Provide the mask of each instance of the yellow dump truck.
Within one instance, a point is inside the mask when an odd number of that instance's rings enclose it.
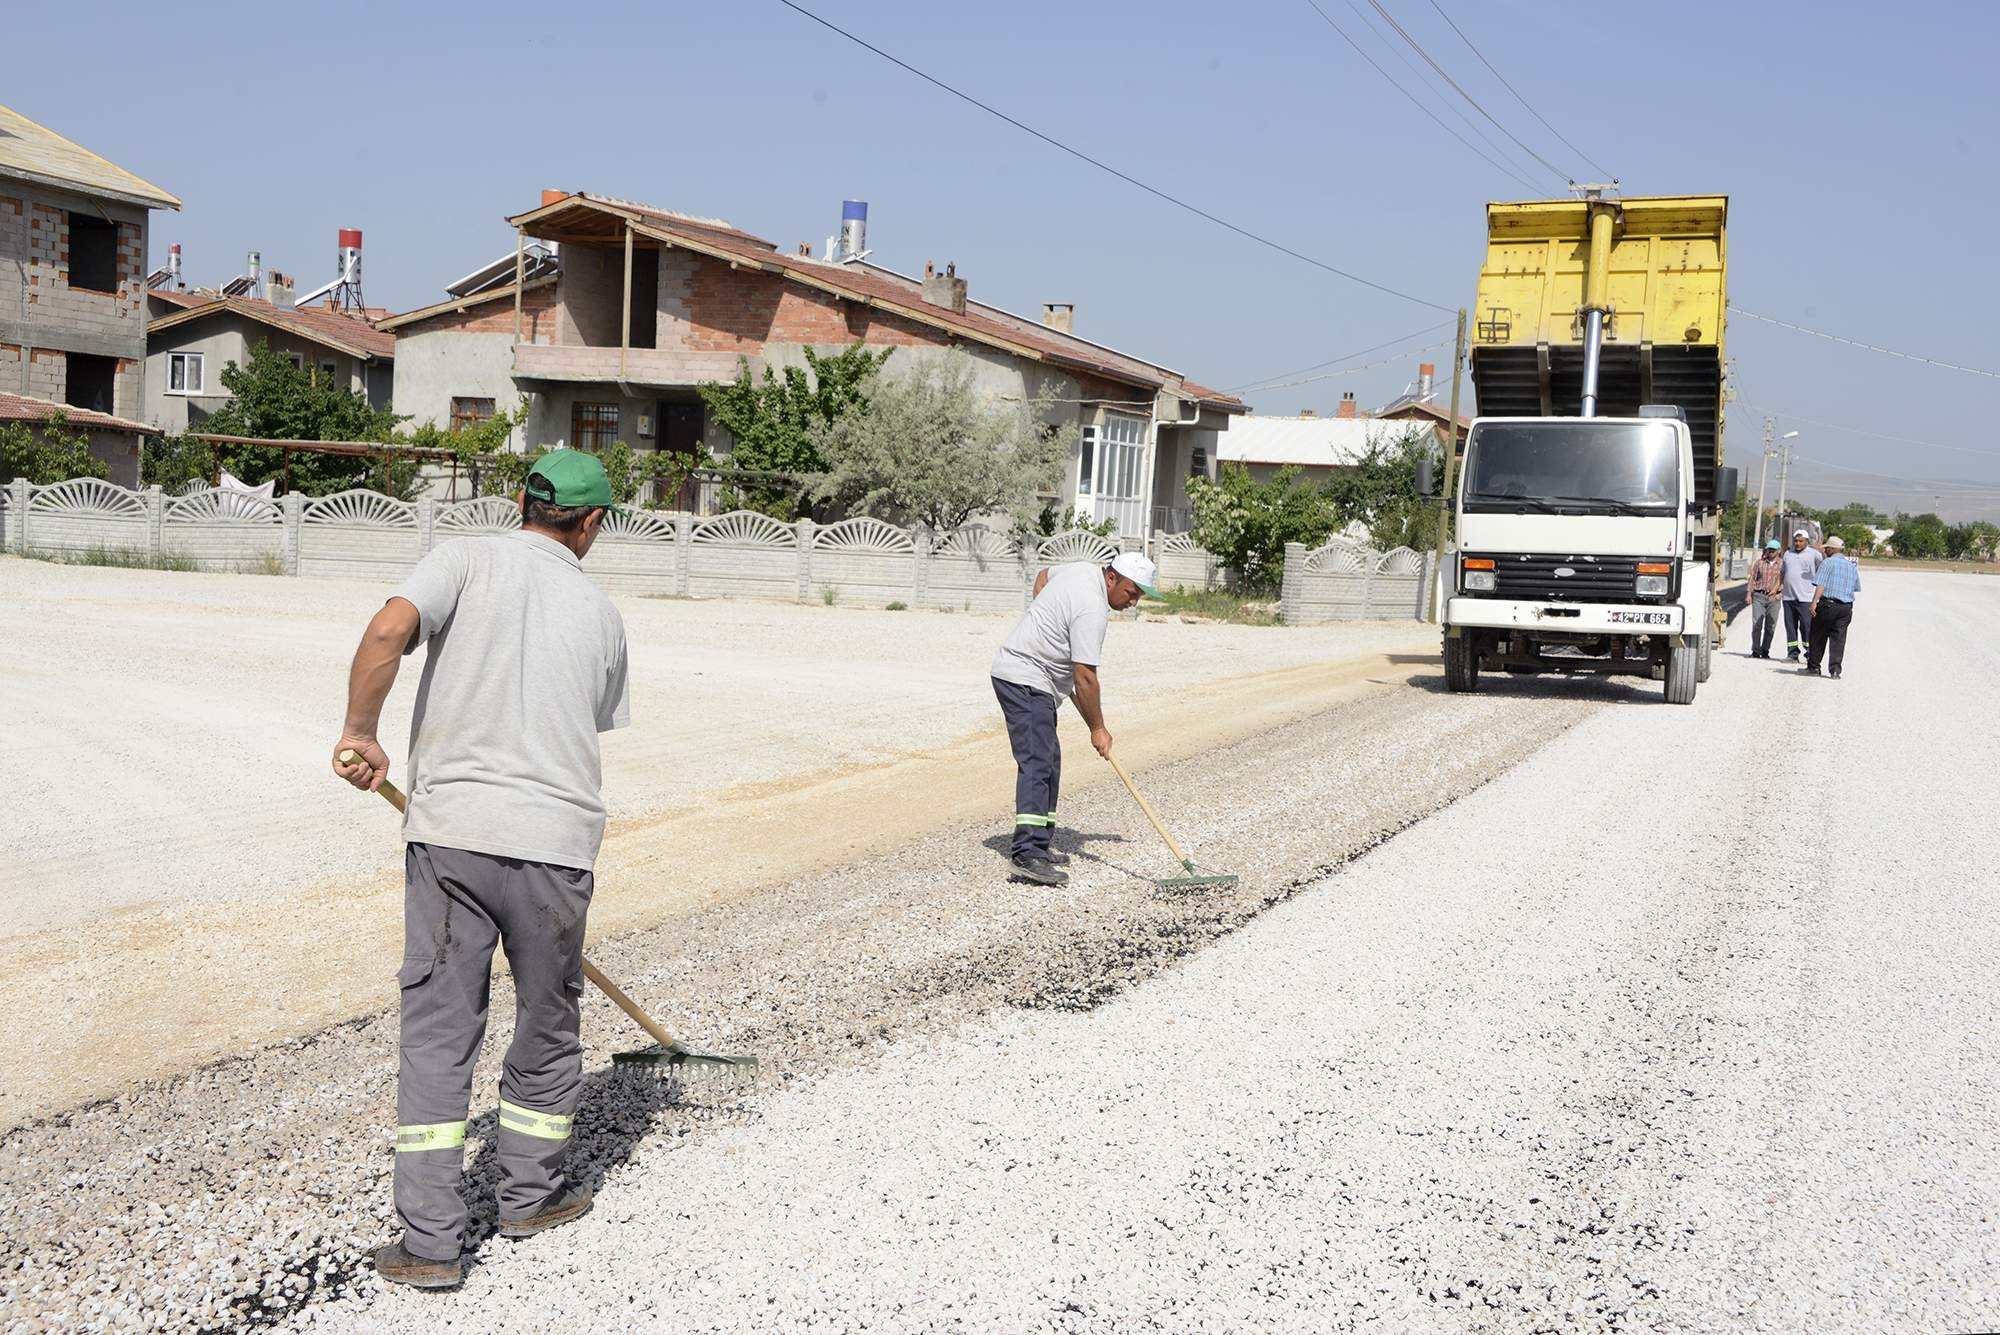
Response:
[[[1472,315],[1470,357],[1478,414],[1469,431],[1455,497],[1458,552],[1439,574],[1448,684],[1455,691],[1476,690],[1481,670],[1645,675],[1664,682],[1668,701],[1688,704],[1707,674],[1716,625],[1714,585],[1718,512],[1735,497],[1736,473],[1720,467],[1727,197],[1608,198],[1594,189],[1572,199],[1489,204],[1488,245]]]

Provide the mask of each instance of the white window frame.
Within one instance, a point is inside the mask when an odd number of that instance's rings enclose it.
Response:
[[[205,394],[205,354],[190,352],[173,352],[168,354],[167,394],[181,396],[198,396]],[[178,389],[173,388],[173,373],[177,361],[182,369],[182,387]],[[190,366],[194,373],[191,384],[187,373]]]
[[[1098,521],[1114,519],[1122,536],[1143,537],[1146,531],[1147,505],[1143,493],[1146,483],[1146,451],[1148,447],[1148,418],[1106,411],[1100,425],[1084,428],[1085,438],[1094,445],[1092,489],[1083,492],[1079,475],[1079,510],[1084,496],[1090,496],[1091,517]]]
[[[318,362],[318,370],[326,376],[330,384],[338,380],[338,362],[334,359],[323,359]]]
[[[302,371],[306,370],[306,360],[304,354],[294,351],[283,353],[294,369]]]

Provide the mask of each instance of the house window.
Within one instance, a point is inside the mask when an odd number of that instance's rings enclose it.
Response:
[[[1085,431],[1095,437],[1092,464],[1092,490],[1086,494],[1080,480],[1079,495],[1094,495],[1094,515],[1097,520],[1115,519],[1120,535],[1139,536],[1144,532],[1145,510],[1139,494],[1144,484],[1144,455],[1146,444],[1146,418],[1107,412],[1101,427]]]
[[[168,377],[167,392],[171,394],[198,395],[204,393],[204,355],[199,353],[170,353],[168,357]]]
[[[1079,497],[1089,496],[1093,489],[1094,459],[1099,429],[1094,425],[1082,427],[1079,460],[1079,471],[1077,493]]]
[[[450,429],[454,432],[468,430],[492,419],[496,414],[496,401],[492,398],[466,397],[454,396],[451,401]]]
[[[302,354],[296,352],[284,353],[286,359],[295,370],[304,371],[304,359]]]
[[[619,406],[615,403],[596,403],[578,402],[573,405],[571,447],[581,450],[595,451],[607,448],[617,440],[619,429]]]
[[[117,225],[111,221],[71,211],[68,215],[69,286],[105,293],[115,293],[118,284]]]
[[[1208,454],[1205,446],[1196,446],[1191,449],[1189,471],[1189,477],[1208,477]]]
[[[337,375],[337,363],[330,359],[319,361],[318,367],[321,377],[329,383],[333,383]]]

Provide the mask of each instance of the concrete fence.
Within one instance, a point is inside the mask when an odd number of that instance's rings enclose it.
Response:
[[[1287,543],[1281,596],[1284,621],[1297,626],[1335,620],[1422,618],[1426,591],[1434,565],[1434,556],[1402,547],[1383,553],[1345,539],[1335,539],[1314,550],[1297,543]]]
[[[607,519],[584,568],[606,590],[625,594],[822,601],[873,607],[897,601],[914,608],[1011,613],[1026,605],[1038,570],[1068,561],[1109,561],[1121,543],[1088,532],[1069,531],[1022,547],[1005,531],[974,523],[943,533],[858,517],[831,524],[787,523],[749,510],[702,518],[688,513],[627,510]],[[363,489],[310,499],[294,492],[274,502],[207,487],[168,497],[155,487],[139,493],[91,478],[38,487],[18,479],[0,490],[0,551],[74,558],[100,553],[221,570],[398,581],[436,544],[462,537],[511,531],[519,525],[517,509],[507,498],[403,502]],[[1281,603],[1287,623],[1420,616],[1429,559],[1405,548],[1383,554],[1339,538],[1313,551],[1289,544]],[[1162,587],[1210,591],[1224,587],[1226,575],[1216,558],[1183,535],[1164,535],[1153,541]]]

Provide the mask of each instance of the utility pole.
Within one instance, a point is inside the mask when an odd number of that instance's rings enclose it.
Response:
[[[1430,599],[1430,620],[1434,625],[1442,620],[1442,585],[1450,520],[1453,511],[1452,502],[1458,441],[1461,377],[1466,355],[1467,311],[1462,307],[1458,310],[1451,393],[1441,494],[1439,501],[1438,531]]]
[[[1760,470],[1760,480],[1756,510],[1755,536],[1752,540],[1751,548],[1753,555],[1762,548],[1762,533],[1768,476],[1768,468],[1774,445],[1774,420],[1767,415],[1764,419],[1763,446],[1763,458]]]
[[[1792,457],[1792,447],[1787,443],[1798,435],[1798,431],[1792,431],[1779,438],[1779,445],[1781,450],[1780,463],[1780,488],[1777,512],[1779,516],[1784,515],[1787,497],[1789,467]]]

